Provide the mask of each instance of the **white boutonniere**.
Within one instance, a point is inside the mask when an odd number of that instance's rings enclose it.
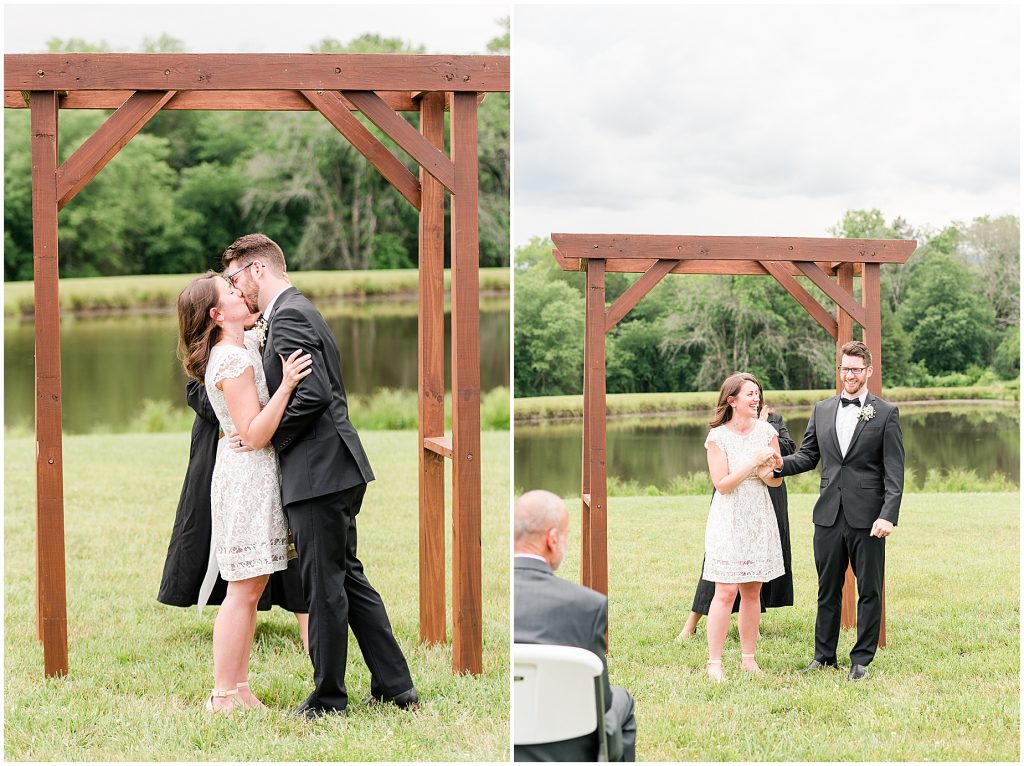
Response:
[[[876,413],[874,408],[871,404],[867,404],[859,411],[858,416],[858,420],[866,421],[870,421],[874,417]]]
[[[253,326],[253,334],[257,344],[261,350],[264,348],[266,340],[268,328],[268,323],[265,318],[260,317]]]

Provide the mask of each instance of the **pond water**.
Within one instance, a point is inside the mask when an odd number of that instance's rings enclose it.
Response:
[[[974,470],[982,478],[1000,472],[1019,485],[1019,409],[1016,404],[936,405],[899,405],[907,465],[922,479],[930,468],[948,469],[954,467]],[[711,413],[681,418],[652,417],[642,419],[608,420],[607,475],[665,489],[674,477],[707,470],[706,452],[703,446]],[[544,488],[564,496],[579,494],[581,479],[582,423],[578,422],[515,426],[515,489]],[[794,441],[799,445],[810,414],[810,408],[779,409]]]
[[[144,399],[167,401],[177,407],[186,407],[184,392],[186,377],[176,356],[177,322],[175,314],[80,318],[64,316],[61,328],[61,352],[63,396],[63,426],[66,433],[85,433],[102,426],[116,431],[140,413]],[[319,305],[338,343],[346,391],[367,396],[379,388],[417,390],[417,303],[389,299]],[[30,322],[6,319],[4,343],[4,421],[6,426],[32,426],[34,415],[34,325]],[[481,299],[481,390],[509,385],[509,303],[507,298]],[[450,352],[450,314],[446,313],[446,360]],[[450,389],[450,371],[446,369],[446,383]]]

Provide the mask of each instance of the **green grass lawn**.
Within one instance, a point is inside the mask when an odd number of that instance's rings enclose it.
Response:
[[[877,654],[868,679],[855,685],[846,680],[854,632],[844,630],[839,647],[841,672],[825,671],[806,678],[794,672],[812,659],[816,585],[811,544],[813,495],[789,495],[795,582],[795,606],[766,612],[757,656],[766,676],[741,676],[734,617],[724,656],[728,682],[716,686],[705,677],[706,644],[703,621],[698,636],[682,645],[672,642],[688,614],[701,564],[707,497],[613,498],[609,501],[610,641],[609,667],[612,683],[625,687],[635,696],[638,727],[638,761],[1019,761],[1019,493],[985,494],[911,494],[904,499],[900,526],[887,544],[887,647]],[[578,581],[578,513],[572,512],[570,555],[559,574]],[[567,499],[572,510],[579,500]]]
[[[312,688],[312,670],[291,614],[278,609],[260,614],[251,674],[253,688],[271,708],[221,718],[208,715],[202,706],[212,684],[211,638],[214,610],[188,610],[160,605],[155,599],[189,448],[188,433],[70,436],[64,441],[70,673],[65,679],[43,679],[42,648],[35,638],[34,537],[34,441],[25,437],[5,441],[5,756],[7,760],[358,761],[508,760],[508,641],[508,433],[483,433],[483,565],[484,675],[477,677],[452,675],[449,646],[426,649],[418,644],[417,441],[416,432],[363,432],[363,440],[378,479],[370,485],[360,517],[360,553],[372,581],[382,595],[421,696],[421,710],[411,714],[391,708],[367,708],[360,703],[369,692],[369,676],[354,640],[350,640],[348,671],[349,716],[308,723],[284,714],[300,704]]]

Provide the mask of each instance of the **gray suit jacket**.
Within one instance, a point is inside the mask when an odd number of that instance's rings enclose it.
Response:
[[[330,329],[317,309],[294,288],[290,287],[278,297],[270,317],[263,358],[268,387],[272,395],[280,385],[283,375],[281,357],[287,358],[295,349],[312,354],[312,373],[300,381],[271,440],[279,456],[282,474],[282,497],[285,504],[338,492],[373,480],[373,473],[356,431],[349,420],[347,402],[340,366],[340,354]]]
[[[841,503],[848,526],[855,528],[869,528],[880,517],[897,525],[904,483],[904,451],[897,407],[868,393],[865,400],[865,409],[869,404],[876,412],[871,419],[858,421],[849,447],[844,458],[839,445],[835,423],[840,396],[831,397],[815,405],[799,450],[783,459],[784,465],[777,475],[787,476],[814,469],[821,462],[820,494],[813,511],[813,524],[830,527],[835,523]]]
[[[514,642],[572,646],[588,649],[599,657],[604,665],[603,681],[606,712],[610,709],[612,698],[606,663],[607,597],[590,589],[555,576],[547,563],[536,559],[516,556],[514,570]],[[599,739],[596,734],[563,742],[516,748],[516,760],[575,761],[592,761],[596,759]],[[606,716],[606,729],[613,761],[617,756],[613,738],[621,752],[621,730]]]

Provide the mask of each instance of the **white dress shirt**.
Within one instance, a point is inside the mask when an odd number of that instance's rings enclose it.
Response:
[[[842,454],[845,458],[857,424],[858,416],[866,398],[866,392],[862,392],[857,399],[858,405],[844,405],[840,401],[836,416],[836,433]],[[845,393],[840,395],[844,398],[851,399]]]
[[[280,296],[285,290],[293,285],[289,285],[283,289],[276,294],[273,299],[269,302],[267,306],[261,314],[261,318],[269,321],[273,307]]]

